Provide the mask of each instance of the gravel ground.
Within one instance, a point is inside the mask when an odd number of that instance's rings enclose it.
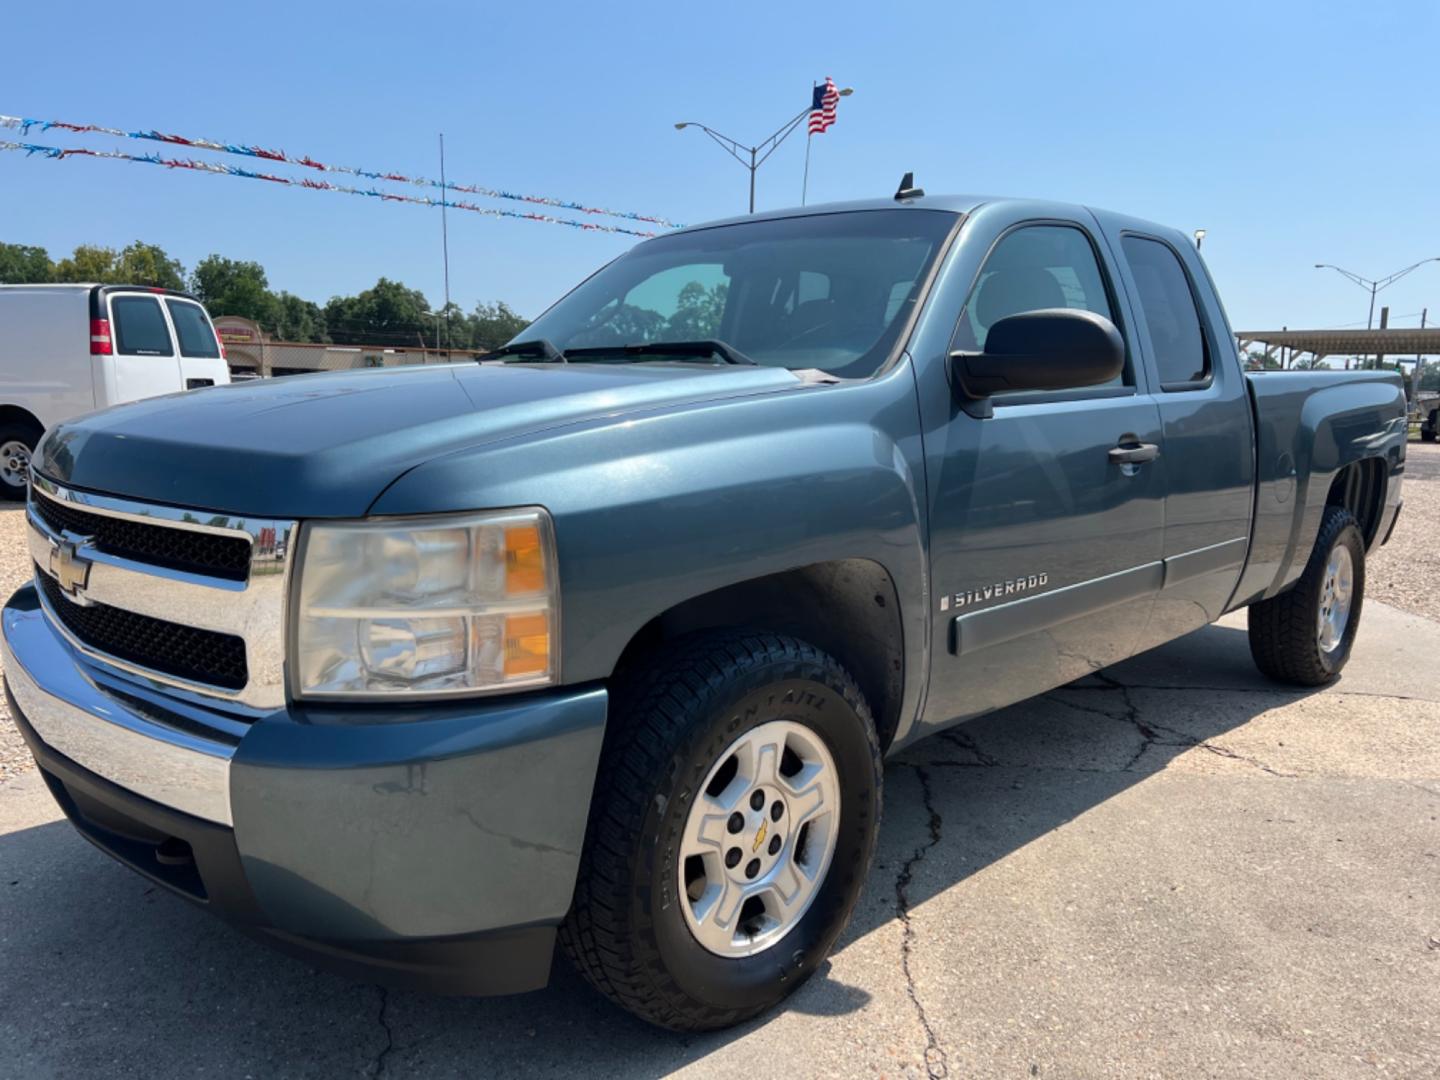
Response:
[[[1423,444],[1412,440],[1409,447],[1408,468],[1404,491],[1405,509],[1390,541],[1368,566],[1367,596],[1440,622],[1440,444]],[[23,543],[23,511],[14,504],[0,503],[0,601],[7,597],[31,576],[30,561]],[[15,727],[9,722],[8,709],[0,697],[0,783],[34,766]]]
[[[1440,622],[1440,443],[1422,443],[1412,440],[1407,451],[1407,470],[1403,488],[1404,508],[1390,540],[1367,565],[1367,596]]]
[[[23,509],[17,504],[0,501],[0,603],[5,600],[31,577],[30,560],[23,539]],[[33,761],[25,747],[18,731],[10,721],[8,704],[0,694],[0,785],[13,776],[33,769]]]

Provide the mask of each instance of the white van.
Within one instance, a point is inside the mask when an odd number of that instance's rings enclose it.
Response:
[[[45,284],[41,285],[0,285],[0,498],[19,499],[25,496],[30,456],[45,429],[71,417],[137,399],[230,382],[224,351],[204,306],[187,294],[160,288],[83,284]]]

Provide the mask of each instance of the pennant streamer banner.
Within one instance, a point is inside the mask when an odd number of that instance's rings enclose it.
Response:
[[[123,138],[157,142],[301,166],[323,172],[346,174],[366,179],[397,182],[498,199],[531,203],[593,215],[625,219],[670,228],[684,227],[660,217],[597,207],[577,202],[495,189],[480,185],[447,183],[422,177],[412,177],[396,172],[380,172],[349,166],[326,164],[305,155],[296,158],[282,151],[151,131],[129,131],[92,124],[79,124],[0,115],[0,127],[19,131],[23,137],[35,126],[43,132],[62,130],[79,134],[93,133]],[[66,150],[62,157],[80,153],[148,162],[151,156]],[[197,163],[188,167],[243,176],[253,175],[244,171],[210,167]],[[648,236],[654,233],[638,233],[623,229],[598,230]],[[402,200],[439,206],[441,200]],[[534,219],[563,223],[567,222],[542,215]],[[509,214],[504,216],[533,217],[529,215]],[[348,190],[337,186],[331,190]]]
[[[586,231],[650,238],[657,233],[619,226],[561,218],[536,212],[521,212],[480,206],[467,201],[453,201],[425,196],[413,196],[355,187],[307,177],[297,179],[249,170],[242,167],[192,159],[167,158],[152,154],[136,155],[118,151],[104,151],[81,148],[63,148],[30,143],[0,141],[0,151],[24,152],[28,157],[37,155],[56,160],[78,157],[105,158],[261,180],[293,187],[342,193],[375,198],[383,201],[467,211],[486,216],[524,220],[566,226]]]

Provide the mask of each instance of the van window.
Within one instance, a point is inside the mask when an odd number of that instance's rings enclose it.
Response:
[[[124,355],[157,356],[173,356],[169,330],[156,298],[137,296],[119,296],[111,300],[117,353]]]
[[[177,332],[182,357],[195,358],[219,358],[220,354],[217,338],[204,312],[197,304],[167,298],[166,303]]]

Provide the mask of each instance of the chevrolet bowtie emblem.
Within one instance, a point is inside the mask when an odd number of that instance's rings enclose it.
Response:
[[[767,823],[763,818],[752,845],[752,854],[756,852],[765,839],[767,834]]]
[[[74,596],[87,585],[91,562],[82,558],[78,554],[76,544],[66,541],[52,545],[50,555],[49,570],[58,582],[63,592],[69,595]]]

